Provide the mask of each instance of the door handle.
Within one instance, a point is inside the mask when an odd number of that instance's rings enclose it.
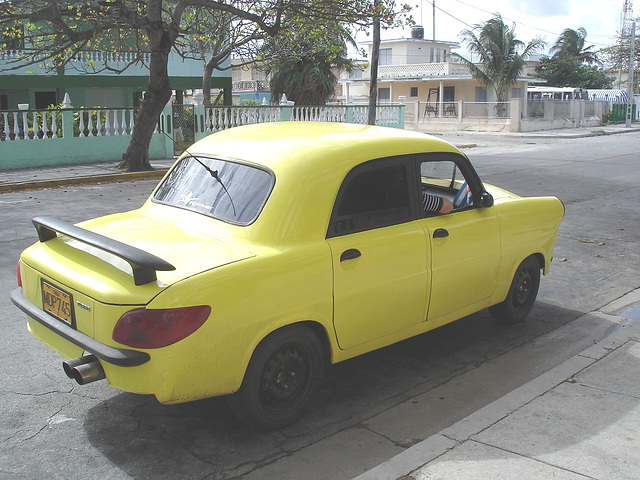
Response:
[[[361,252],[359,250],[355,249],[348,249],[341,254],[340,258],[340,262],[342,262],[348,260],[352,260],[357,258],[361,256]]]
[[[435,230],[433,234],[433,238],[444,238],[449,236],[449,232],[445,229],[443,228],[439,228]]]

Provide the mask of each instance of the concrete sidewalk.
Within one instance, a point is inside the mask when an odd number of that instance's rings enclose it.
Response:
[[[151,160],[150,163],[154,170],[150,171],[127,173],[117,168],[119,161],[109,162],[38,167],[0,171],[0,194],[8,192],[76,185],[131,181],[162,178],[170,166],[174,163],[175,159],[167,159]]]
[[[640,479],[640,321],[640,290],[636,290],[600,310],[597,314],[610,316],[618,325],[607,338],[551,370],[451,426],[417,444],[375,468],[359,476],[356,480],[517,479]]]

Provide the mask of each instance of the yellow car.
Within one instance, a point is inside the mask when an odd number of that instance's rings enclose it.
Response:
[[[129,392],[154,395],[161,403],[172,404],[227,394],[232,410],[246,423],[271,430],[293,422],[320,385],[326,364],[339,362],[442,326],[487,307],[500,321],[523,321],[536,299],[541,272],[547,273],[564,207],[556,197],[523,198],[498,188],[483,184],[467,158],[450,144],[423,134],[381,127],[330,123],[288,122],[239,127],[217,133],[195,143],[179,159],[140,209],[98,218],[75,225],[47,216],[33,219],[40,241],[23,252],[18,265],[18,288],[11,293],[12,301],[28,315],[28,328],[33,335],[68,359],[63,364],[67,375],[82,384],[105,378],[114,387]]]

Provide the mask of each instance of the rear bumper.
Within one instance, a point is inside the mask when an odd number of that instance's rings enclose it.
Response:
[[[19,286],[11,292],[10,296],[13,303],[21,310],[31,318],[68,341],[99,358],[104,361],[117,366],[126,367],[132,367],[141,365],[149,361],[150,357],[147,353],[133,350],[121,349],[105,345],[90,337],[76,330],[40,309],[23,297],[22,290]]]

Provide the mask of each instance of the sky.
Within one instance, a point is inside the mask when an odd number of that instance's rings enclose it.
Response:
[[[436,3],[435,26],[437,40],[461,42],[460,32],[492,18],[496,12],[501,14],[505,22],[510,26],[515,22],[516,37],[526,43],[537,36],[542,37],[547,43],[547,52],[565,28],[577,30],[580,26],[587,30],[586,45],[594,45],[594,50],[598,50],[614,43],[614,36],[620,28],[620,21],[624,0],[460,0],[399,0],[397,4],[405,1],[414,8],[411,13],[417,24],[422,24],[426,39],[433,39],[433,1]],[[381,39],[411,37],[411,27],[406,28],[382,31]],[[358,41],[371,40],[360,33],[357,37]],[[636,25],[636,33],[640,34],[640,25]],[[464,47],[456,51],[464,55]]]

